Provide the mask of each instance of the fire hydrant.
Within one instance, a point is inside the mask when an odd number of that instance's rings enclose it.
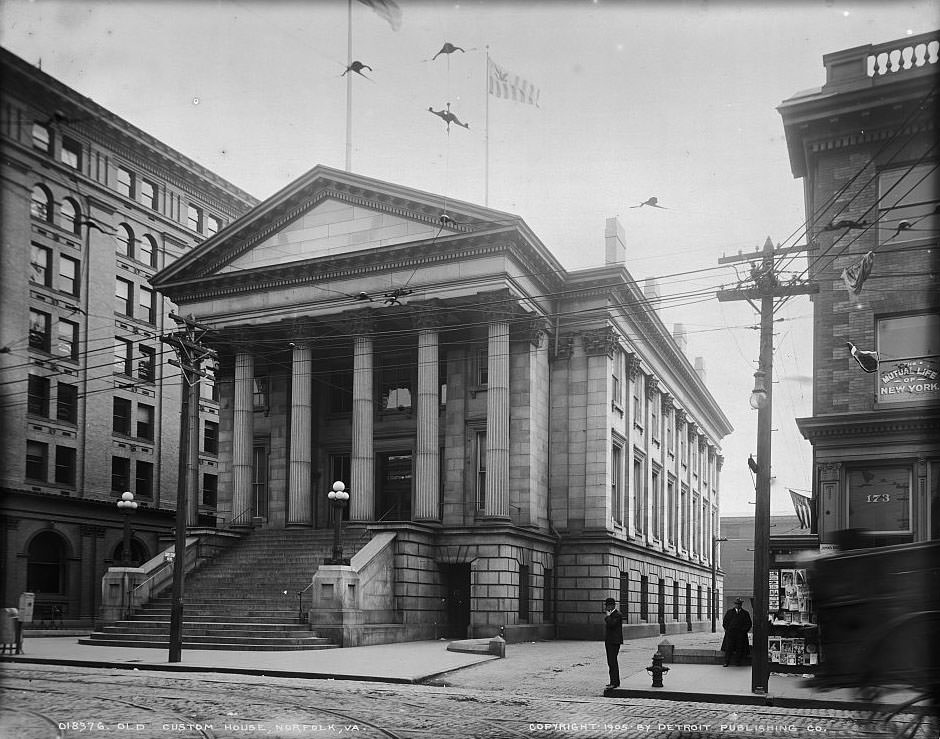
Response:
[[[664,687],[663,680],[664,673],[669,671],[669,667],[663,665],[663,656],[657,651],[652,657],[652,665],[645,669],[652,674],[652,687]]]

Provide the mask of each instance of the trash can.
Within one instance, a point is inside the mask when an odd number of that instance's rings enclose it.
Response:
[[[19,613],[17,608],[4,608],[0,616],[0,653],[22,654],[22,623],[18,620]]]
[[[19,595],[18,608],[19,612],[18,619],[21,623],[31,623],[33,620],[33,616],[35,601],[35,594],[31,592],[24,592]]]

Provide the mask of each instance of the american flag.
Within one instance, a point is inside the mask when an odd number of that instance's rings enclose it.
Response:
[[[498,65],[490,59],[488,73],[488,89],[490,94],[498,98],[508,99],[520,103],[533,105],[539,107],[540,90],[527,80],[506,70]]]
[[[796,514],[799,520],[801,529],[812,529],[813,516],[812,511],[812,499],[791,489],[787,489],[789,490]]]
[[[399,30],[401,23],[402,13],[400,8],[395,0],[358,0],[363,4],[373,9],[377,14],[388,22],[393,30]]]

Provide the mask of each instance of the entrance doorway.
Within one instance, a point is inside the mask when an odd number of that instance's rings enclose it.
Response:
[[[379,470],[379,487],[377,499],[377,520],[392,521],[409,521],[411,516],[412,482],[412,451],[398,451],[378,454]]]
[[[445,620],[442,634],[443,638],[464,639],[468,637],[471,610],[470,595],[470,563],[455,563],[453,564],[440,564],[443,593],[444,616]]]

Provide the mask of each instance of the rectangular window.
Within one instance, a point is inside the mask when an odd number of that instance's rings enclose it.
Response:
[[[143,403],[138,403],[137,410],[136,437],[152,441],[154,438],[154,407]]]
[[[650,411],[651,436],[654,441],[659,441],[661,437],[660,418],[660,406],[661,408],[660,394],[655,391],[648,396],[648,400]]]
[[[411,364],[409,357],[402,355],[384,356],[384,365],[381,370],[381,410],[386,412],[391,411],[396,411],[400,412],[411,411],[413,406],[412,393],[413,382],[412,377]]]
[[[518,617],[521,622],[528,622],[530,618],[530,590],[531,586],[530,577],[530,567],[527,565],[520,565],[519,570],[519,602]]]
[[[114,456],[112,458],[111,483],[111,488],[112,492],[121,493],[130,489],[130,459],[122,457]]]
[[[207,375],[200,380],[200,397],[204,400],[219,402],[219,387],[215,375],[207,371]]]
[[[655,538],[662,540],[663,536],[662,503],[661,474],[658,468],[654,467],[651,475],[652,499],[652,521],[653,534]]]
[[[218,454],[218,423],[209,421],[205,421],[204,426],[204,433],[203,452],[210,454]]]
[[[217,505],[217,499],[218,479],[217,475],[205,473],[202,476],[202,491],[201,504],[213,508]]]
[[[45,418],[49,417],[50,386],[50,382],[48,378],[30,374],[28,378],[28,401],[27,406],[28,414]]]
[[[700,584],[697,588],[697,617],[700,621],[703,617],[703,596],[702,587]]]
[[[130,436],[131,432],[131,418],[132,404],[130,400],[124,398],[114,397],[113,404],[112,429],[114,433],[123,435]]]
[[[879,357],[877,391],[878,405],[891,405],[940,400],[940,384],[937,380],[940,369],[940,313],[922,313],[911,315],[877,318],[877,349]]]
[[[76,170],[81,170],[81,162],[82,148],[80,143],[67,137],[63,137],[60,152],[60,161],[67,166]]]
[[[135,492],[138,498],[153,498],[153,493],[154,465],[150,462],[137,460],[135,463]]]
[[[640,600],[640,619],[643,621],[649,621],[649,583],[647,575],[641,575]]]
[[[80,264],[78,260],[65,256],[60,256],[59,261],[59,272],[58,289],[63,292],[76,297],[79,295],[79,271]]]
[[[48,478],[48,445],[44,443],[28,440],[26,441],[26,467],[25,474],[28,479],[42,482],[46,482]]]
[[[206,215],[206,232],[207,236],[211,236],[217,233],[220,229],[220,224],[219,220],[215,217],[211,215]]]
[[[940,181],[935,164],[925,163],[912,166],[908,165],[884,171],[879,174],[879,196],[878,205],[879,243],[892,245],[919,240],[934,240],[940,225],[940,215],[937,210],[940,203]]]
[[[57,385],[57,407],[56,416],[57,420],[73,424],[77,423],[78,397],[78,391],[77,386],[60,382]]]
[[[156,244],[150,236],[146,234],[136,241],[137,251],[137,260],[149,266],[156,267],[156,255],[157,251]]]
[[[675,546],[677,539],[677,517],[675,493],[675,482],[670,478],[667,483],[666,506],[666,523],[668,534],[668,544]]]
[[[623,520],[622,503],[623,481],[623,449],[621,445],[617,444],[613,444],[611,452],[611,502],[613,518],[615,523],[622,524]]]
[[[634,512],[634,527],[639,534],[646,531],[645,477],[643,460],[635,456],[633,466],[633,488],[635,505]]]
[[[477,387],[486,387],[488,384],[488,350],[485,346],[476,350],[475,357],[475,362],[474,375],[477,381]]]
[[[668,407],[664,409],[664,421],[666,428],[666,443],[667,451],[670,455],[674,453],[675,437],[675,415],[673,407]]]
[[[630,596],[629,591],[629,573],[627,572],[621,571],[619,578],[619,609],[625,618],[629,615],[629,611]]]
[[[680,451],[680,459],[683,466],[688,466],[688,433],[686,424],[678,424],[677,432],[679,437]]]
[[[117,304],[116,311],[121,314],[130,317],[134,317],[133,287],[133,283],[127,280],[120,278],[116,278],[116,292]]]
[[[139,191],[139,202],[154,210],[158,210],[157,187],[153,182],[141,177]]]
[[[78,324],[64,319],[59,319],[58,324],[58,333],[57,356],[64,357],[73,360],[78,360]]]
[[[672,590],[673,609],[673,620],[678,621],[680,617],[679,586],[679,582],[674,582]]]
[[[692,553],[701,554],[701,549],[700,545],[701,539],[701,504],[699,495],[694,494],[692,504]]]
[[[849,528],[879,533],[907,533],[911,531],[911,467],[899,465],[895,466],[870,466],[847,470]]]
[[[51,352],[51,339],[50,335],[51,315],[30,308],[29,337],[29,347],[47,352]]]
[[[34,123],[32,129],[32,147],[47,154],[51,153],[52,137],[50,129],[46,126],[39,123]]]
[[[616,349],[612,366],[612,384],[611,388],[612,404],[616,407],[622,407],[623,397],[623,381],[625,362],[625,355],[622,349]]]
[[[543,591],[543,608],[542,610],[543,622],[548,623],[552,622],[553,618],[553,569],[547,567],[543,572],[543,580],[544,584]]]
[[[74,486],[76,477],[76,449],[70,447],[56,446],[55,473],[55,483],[70,486]]]
[[[138,288],[138,313],[137,318],[148,323],[154,324],[156,321],[155,312],[156,314],[156,304],[154,291],[141,285]]]
[[[688,488],[683,484],[680,489],[680,500],[679,515],[680,521],[679,525],[681,534],[681,544],[683,549],[689,551],[689,532],[688,503],[689,499]]]
[[[266,446],[259,445],[253,447],[252,456],[252,497],[250,511],[253,516],[267,516],[268,450]],[[245,512],[236,512],[237,517]]]
[[[267,376],[253,377],[253,410],[267,410],[269,402],[269,382]]]
[[[134,175],[131,171],[119,166],[117,168],[117,190],[120,194],[130,198],[134,198]]]
[[[155,349],[142,345],[138,345],[137,376],[139,380],[146,382],[155,382]]]
[[[133,372],[133,342],[116,336],[115,341],[115,364],[114,371],[119,374],[132,376]]]
[[[47,287],[51,287],[51,275],[52,253],[50,249],[35,244],[31,244],[30,265],[30,281]]]
[[[477,509],[481,511],[485,510],[486,478],[486,431],[476,431],[475,438],[476,498],[477,504]]]
[[[439,404],[442,408],[447,406],[447,370],[448,366],[447,357],[442,356],[439,361]]]
[[[187,225],[189,229],[198,233],[201,233],[203,229],[203,212],[199,207],[192,204],[187,205]]]

